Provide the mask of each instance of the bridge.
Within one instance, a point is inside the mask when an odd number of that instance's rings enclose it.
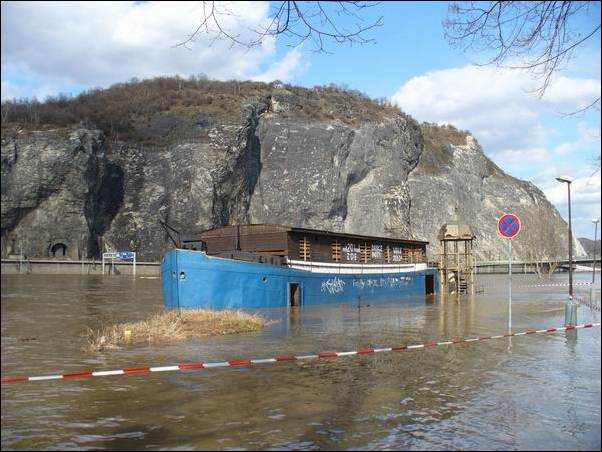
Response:
[[[550,271],[568,272],[569,266],[568,259],[561,259],[557,260],[544,261],[538,260],[512,260],[512,269],[513,273],[550,273]],[[508,260],[491,260],[477,261],[475,258],[475,273],[481,274],[496,273],[508,273]],[[580,258],[573,260],[573,271],[593,271],[594,258]],[[600,271],[600,265],[601,261],[598,257],[595,259],[596,269]]]

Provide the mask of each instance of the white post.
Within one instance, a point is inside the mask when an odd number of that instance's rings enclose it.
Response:
[[[599,219],[595,219],[591,221],[595,224],[594,244],[593,253],[593,268],[592,281],[591,286],[593,292],[595,288],[596,264],[596,253],[597,231],[597,226],[599,222]]]
[[[102,257],[102,275],[106,274],[105,273],[105,256],[103,252]]]
[[[133,276],[137,275],[136,274],[136,253],[133,253]]]
[[[477,259],[475,252],[474,254],[474,249],[471,249],[471,252],[473,252],[473,265],[472,269],[473,275],[473,294],[476,290],[477,286],[477,280],[476,275],[478,274]]]
[[[509,285],[509,305],[508,316],[509,314],[508,323],[508,333],[511,333],[512,329],[512,239],[508,239],[509,247],[509,281],[508,279]]]

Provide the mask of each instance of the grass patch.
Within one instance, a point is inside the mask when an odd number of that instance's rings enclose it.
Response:
[[[124,345],[180,342],[192,337],[202,337],[258,331],[270,323],[259,315],[245,313],[240,311],[182,310],[162,310],[153,314],[145,320],[103,326],[97,329],[88,329],[86,336],[87,350],[92,351],[99,351],[119,348]]]

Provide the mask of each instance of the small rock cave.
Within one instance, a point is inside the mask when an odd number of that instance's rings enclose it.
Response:
[[[67,254],[67,245],[63,243],[59,242],[53,244],[51,243],[48,247],[48,257],[53,257],[51,258],[60,257],[65,257]]]

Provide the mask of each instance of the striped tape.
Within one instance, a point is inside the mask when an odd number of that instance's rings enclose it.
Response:
[[[570,285],[567,283],[553,283],[549,284],[542,284],[532,285],[518,286],[521,287],[567,287]],[[592,282],[575,282],[574,281],[573,286],[590,286]]]
[[[477,337],[465,339],[455,339],[439,342],[431,342],[408,345],[402,345],[380,348],[372,348],[341,352],[330,352],[307,355],[297,355],[279,356],[271,358],[266,358],[203,363],[192,363],[166,366],[131,368],[116,370],[83,372],[58,375],[40,376],[21,376],[1,378],[1,383],[11,383],[31,381],[59,380],[64,379],[77,379],[81,378],[153,373],[231,367],[244,367],[262,364],[298,361],[326,359],[350,356],[358,356],[378,353],[409,350],[423,350],[443,346],[453,345],[512,337],[541,334],[596,327],[600,327],[600,322],[579,325],[535,330],[528,330],[523,332]]]
[[[548,287],[567,287],[570,285],[567,283],[551,283],[549,284],[544,284],[522,285],[517,285],[513,284],[513,288],[525,288]],[[502,288],[507,287],[507,283],[500,283],[498,284],[488,284],[484,287],[498,287]],[[577,282],[572,284],[574,286],[590,286],[593,284],[590,282]]]

